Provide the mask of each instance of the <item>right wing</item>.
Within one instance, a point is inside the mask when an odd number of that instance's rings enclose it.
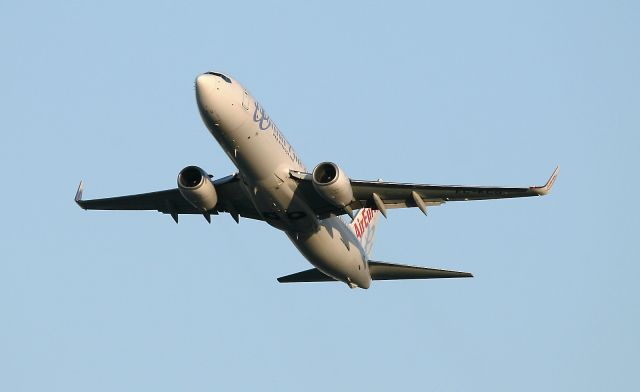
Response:
[[[193,207],[181,194],[178,188],[148,193],[107,198],[87,200],[82,199],[84,185],[81,181],[74,201],[82,208],[86,210],[155,210],[172,216],[177,223],[179,214],[202,214],[202,212]],[[217,214],[221,212],[229,212],[237,221],[239,216],[259,220],[263,220],[262,216],[257,211],[242,185],[240,178],[236,174],[212,181],[219,199],[215,208],[204,215],[208,218],[208,214]]]

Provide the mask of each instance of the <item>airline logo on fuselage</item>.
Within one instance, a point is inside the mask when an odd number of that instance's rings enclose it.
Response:
[[[269,116],[264,109],[259,103],[255,102],[255,108],[253,116],[253,121],[256,122],[260,130],[266,131],[273,126],[273,124]]]
[[[363,235],[373,220],[374,215],[374,211],[369,208],[364,208],[357,218],[354,223],[354,227],[357,238],[360,239]]]
[[[273,130],[273,136],[280,145],[291,161],[296,163],[300,169],[306,170],[304,165],[282,133],[269,116],[264,109],[258,102],[254,102],[255,108],[253,116],[253,120],[261,131],[266,131]]]

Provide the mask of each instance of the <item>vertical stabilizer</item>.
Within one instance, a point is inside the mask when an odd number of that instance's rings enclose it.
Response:
[[[363,208],[358,211],[352,222],[348,224],[349,227],[359,240],[365,250],[368,258],[370,257],[374,243],[377,226],[381,214],[380,211],[367,208]]]

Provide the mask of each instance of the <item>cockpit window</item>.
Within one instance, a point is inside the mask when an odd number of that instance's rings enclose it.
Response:
[[[220,77],[228,83],[232,83],[230,78],[225,75],[221,73],[215,72],[206,72],[206,74],[208,74]]]

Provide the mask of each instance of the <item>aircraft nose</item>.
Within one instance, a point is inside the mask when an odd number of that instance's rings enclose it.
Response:
[[[195,82],[196,98],[199,110],[202,117],[211,130],[219,131],[220,127],[233,128],[246,119],[245,112],[238,109],[241,105],[241,95],[239,95],[241,88],[236,82],[227,75],[217,72],[207,72],[197,76]]]
[[[197,103],[202,116],[207,117],[215,116],[215,112],[220,110],[220,90],[221,86],[218,82],[219,80],[216,76],[209,73],[204,73],[196,77],[195,86]]]
[[[201,74],[196,77],[195,85],[198,104],[203,108],[209,111],[220,105],[222,100],[232,98],[233,82],[231,78],[221,73],[212,71]]]
[[[196,94],[199,101],[203,101],[207,95],[214,93],[215,89],[215,76],[205,73],[197,76],[195,83],[196,90]]]

